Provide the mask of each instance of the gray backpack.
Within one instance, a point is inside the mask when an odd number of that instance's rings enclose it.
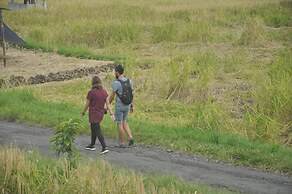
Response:
[[[133,91],[131,87],[130,80],[128,79],[125,81],[123,81],[119,79],[116,80],[119,81],[121,83],[122,87],[122,94],[120,94],[117,92],[116,92],[118,97],[121,99],[122,103],[126,105],[130,105],[132,103],[133,99]]]

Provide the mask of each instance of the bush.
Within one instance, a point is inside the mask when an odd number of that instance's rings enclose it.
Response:
[[[67,121],[63,122],[54,129],[54,137],[49,142],[54,144],[53,149],[57,155],[63,154],[67,154],[67,158],[70,163],[70,166],[75,167],[77,166],[76,160],[78,159],[79,153],[75,146],[74,145],[75,136],[79,134],[83,127],[80,120],[78,119],[70,119]]]

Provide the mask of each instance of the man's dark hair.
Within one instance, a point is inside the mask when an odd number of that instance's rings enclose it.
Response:
[[[115,71],[119,73],[119,74],[123,74],[124,73],[124,69],[122,65],[119,65],[115,67]]]

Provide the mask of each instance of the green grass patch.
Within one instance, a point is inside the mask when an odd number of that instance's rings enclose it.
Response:
[[[73,57],[90,59],[99,60],[101,60],[114,61],[123,59],[123,57],[111,55],[97,54],[92,51],[88,48],[84,47],[73,47],[67,46],[69,47],[63,46],[58,48],[57,53],[65,56],[69,56]]]
[[[161,146],[176,151],[188,152],[205,156],[236,164],[242,164],[246,166],[250,166],[262,168],[262,169],[277,170],[290,173],[292,172],[292,150],[289,148],[284,148],[277,144],[267,144],[260,142],[248,140],[236,135],[228,135],[213,131],[204,131],[192,128],[173,127],[164,125],[152,124],[145,122],[140,122],[136,120],[130,120],[130,125],[137,141],[148,145]],[[106,130],[106,134],[110,136],[109,130]]]
[[[250,10],[250,14],[253,15],[260,15],[264,20],[267,25],[273,27],[277,28],[281,27],[290,26],[292,25],[291,8],[291,1],[282,1],[280,4],[276,5],[268,5],[256,8]]]
[[[89,47],[85,46],[71,46],[73,45],[65,46],[58,46],[58,47],[46,45],[39,42],[38,42],[32,40],[27,42],[29,43],[23,47],[30,49],[40,49],[45,52],[55,52],[61,55],[68,57],[74,57],[86,59],[100,60],[111,61],[116,61],[124,59],[124,57],[116,55],[102,54],[98,54],[93,51]]]
[[[1,109],[0,114],[1,118],[10,121],[19,121],[24,122],[28,124],[37,124],[40,126],[49,126],[53,127],[70,118],[78,118],[80,115],[80,109],[73,107],[68,104],[64,103],[52,103],[44,102],[36,98],[30,91],[26,90],[21,90],[14,89],[10,90],[0,90],[0,105]]]

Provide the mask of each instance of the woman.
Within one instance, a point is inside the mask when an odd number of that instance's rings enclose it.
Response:
[[[89,121],[91,125],[91,144],[90,144],[84,149],[91,150],[96,150],[95,145],[96,138],[97,136],[102,146],[101,154],[104,154],[108,152],[103,134],[100,126],[100,122],[101,122],[105,113],[104,105],[106,104],[106,106],[110,113],[111,117],[111,118],[114,122],[115,119],[111,106],[107,97],[108,96],[107,92],[103,89],[101,81],[99,77],[95,76],[92,79],[92,88],[88,93],[86,99],[86,103],[81,114],[82,114],[83,117],[84,115],[88,108],[89,108]]]

